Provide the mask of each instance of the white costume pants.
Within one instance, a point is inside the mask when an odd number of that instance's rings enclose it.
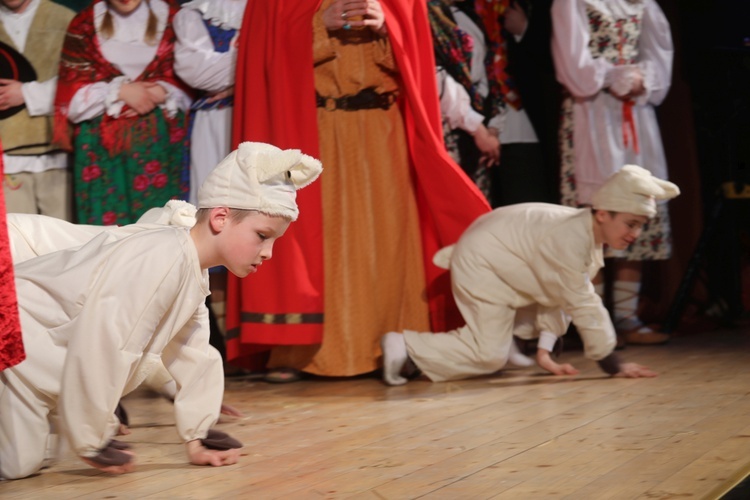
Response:
[[[12,370],[8,369],[0,373],[0,445],[0,479],[18,479],[34,474],[42,468],[48,455],[49,441],[55,438],[51,433],[50,422],[48,418],[53,402],[27,386]]]
[[[561,309],[546,307],[526,301],[490,269],[454,255],[451,264],[453,294],[466,325],[446,333],[422,333],[411,331],[404,332],[408,354],[419,369],[434,382],[463,379],[493,373],[504,367],[508,359],[514,334],[525,339],[537,338],[540,331],[548,331],[560,336],[566,332],[570,319]]]

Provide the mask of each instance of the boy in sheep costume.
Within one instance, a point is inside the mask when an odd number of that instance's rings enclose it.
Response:
[[[273,244],[297,217],[296,190],[314,181],[321,171],[320,162],[295,150],[283,151],[267,144],[243,143],[216,167],[201,187],[194,227],[141,224],[103,230],[90,229],[92,236],[85,244],[52,252],[18,263],[15,268],[26,361],[0,373],[0,478],[23,478],[38,471],[44,464],[53,420],[80,458],[95,468],[112,473],[125,473],[134,469],[134,453],[114,438],[120,425],[113,413],[121,396],[134,389],[162,362],[176,383],[175,414],[178,433],[185,442],[190,463],[220,466],[237,462],[239,442],[210,430],[218,419],[223,393],[223,366],[217,351],[209,346],[208,312],[204,301],[209,292],[207,269],[221,264],[241,278],[256,271],[272,254]],[[88,226],[84,226],[80,235],[83,240]],[[42,218],[32,223],[44,224]]]
[[[628,164],[609,179],[593,197],[592,207],[578,209],[551,204],[529,203],[500,208],[478,218],[463,234],[456,245],[444,248],[435,255],[435,265],[451,269],[453,293],[466,325],[446,333],[389,332],[381,339],[384,355],[384,381],[391,386],[408,382],[402,372],[414,366],[434,382],[452,380],[493,373],[505,366],[510,354],[514,335],[527,339],[539,338],[537,360],[540,366],[555,374],[577,374],[577,370],[568,364],[558,364],[549,356],[557,339],[565,333],[572,319],[582,338],[586,356],[597,361],[606,373],[630,377],[655,376],[655,372],[635,363],[620,363],[614,353],[616,337],[610,317],[590,280],[603,265],[603,245],[623,250],[633,243],[646,223],[656,212],[656,200],[667,200],[680,194],[677,185],[653,177],[646,169]]]

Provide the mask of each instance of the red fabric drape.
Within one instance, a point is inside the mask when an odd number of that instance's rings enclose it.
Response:
[[[401,102],[420,215],[429,302],[433,329],[439,331],[460,324],[461,318],[452,301],[448,274],[431,263],[432,255],[441,247],[453,243],[473,220],[490,209],[482,194],[450,158],[444,149],[431,36],[424,0],[382,0],[390,40],[401,75]],[[282,148],[295,148],[314,157],[319,151],[312,54],[312,18],[319,5],[305,0],[250,0],[246,8],[238,57],[234,122],[234,144],[244,141],[268,142]],[[256,344],[309,344],[322,342],[323,300],[323,267],[322,224],[320,182],[299,191],[300,217],[275,247],[273,263],[247,281],[230,276],[228,284],[226,322],[228,334],[228,357],[232,359],[253,351]],[[302,322],[281,322],[278,315],[293,314]]]
[[[23,348],[15,286],[13,267],[8,236],[5,206],[3,191],[0,189],[0,370],[16,365],[25,359],[25,353]],[[2,146],[0,143],[0,179],[4,176],[2,158]]]

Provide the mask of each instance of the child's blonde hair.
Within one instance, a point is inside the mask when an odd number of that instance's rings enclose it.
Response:
[[[239,209],[229,208],[229,219],[236,223],[242,222],[246,217],[252,213],[261,213],[256,210],[243,209]],[[196,225],[203,222],[208,221],[212,208],[199,208],[196,213],[195,217],[196,221]]]

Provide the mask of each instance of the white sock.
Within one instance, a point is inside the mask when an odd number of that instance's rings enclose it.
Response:
[[[643,326],[641,321],[637,314],[637,310],[639,302],[639,294],[641,286],[641,282],[623,281],[614,281],[613,290],[613,301],[615,326],[619,329],[624,330],[632,330]],[[641,327],[642,333],[647,333],[649,329]]]
[[[388,385],[402,385],[408,382],[406,378],[401,376],[401,371],[408,357],[404,336],[403,334],[396,332],[388,332],[381,337],[381,347],[383,354],[383,380]]]
[[[522,353],[518,347],[515,341],[512,341],[509,354],[508,363],[521,368],[533,366],[535,365],[535,361],[531,358]]]

